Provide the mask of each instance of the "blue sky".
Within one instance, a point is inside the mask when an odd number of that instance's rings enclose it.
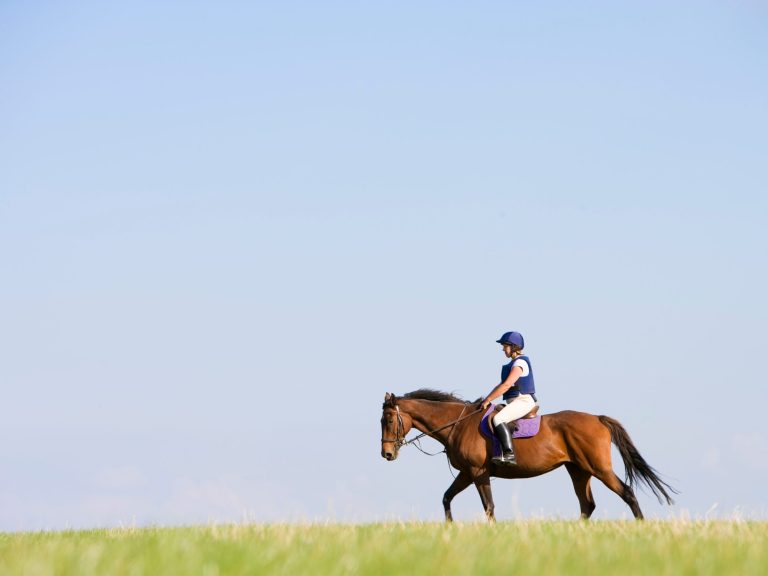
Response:
[[[768,474],[764,371],[768,163],[768,10],[759,2],[568,3],[466,2],[51,3],[4,2],[0,8],[0,383],[0,408],[0,530],[232,521],[441,519],[441,495],[451,480],[445,461],[408,450],[393,464],[379,458],[379,421],[382,396],[428,386],[476,398],[493,388],[504,358],[494,341],[507,329],[525,333],[544,413],[570,408],[614,417],[626,426],[644,456],[682,491],[675,508],[660,507],[648,494],[640,499],[647,516],[766,516],[763,488]],[[498,518],[578,515],[568,475],[560,469],[539,479],[493,482]],[[597,485],[597,518],[630,516],[620,499]],[[454,500],[457,519],[477,519],[482,511],[474,488]]]

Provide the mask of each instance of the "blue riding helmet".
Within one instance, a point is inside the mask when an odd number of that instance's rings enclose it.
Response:
[[[520,348],[524,348],[524,339],[522,335],[517,332],[511,331],[503,334],[501,338],[495,342],[502,344],[509,344],[514,345]]]

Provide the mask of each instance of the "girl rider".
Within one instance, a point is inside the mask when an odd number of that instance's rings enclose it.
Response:
[[[501,381],[487,396],[482,403],[482,409],[487,408],[494,400],[502,395],[507,405],[493,417],[493,429],[502,446],[503,454],[499,457],[492,458],[494,463],[504,465],[516,465],[516,460],[512,440],[512,435],[506,424],[527,415],[536,405],[536,401],[533,374],[529,358],[522,353],[524,346],[524,340],[521,334],[513,331],[505,333],[497,342],[502,344],[504,353],[511,361],[502,367]]]

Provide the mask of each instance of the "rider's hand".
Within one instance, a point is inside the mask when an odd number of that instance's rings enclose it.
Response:
[[[482,409],[487,409],[488,407],[491,403],[491,401],[487,399],[486,399],[482,401],[481,406]]]

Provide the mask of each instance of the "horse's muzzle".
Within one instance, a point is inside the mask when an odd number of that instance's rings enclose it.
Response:
[[[389,461],[394,461],[397,457],[397,451],[394,452],[390,451],[386,451],[382,449],[381,453],[382,457]]]

